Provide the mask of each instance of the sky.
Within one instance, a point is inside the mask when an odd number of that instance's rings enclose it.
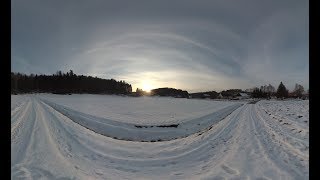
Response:
[[[171,87],[185,90],[192,92],[231,89],[229,88],[245,89],[270,84],[277,88],[281,80],[288,89],[294,89],[295,83],[303,85],[305,90],[309,89],[309,2],[305,0],[163,0],[70,0],[66,1],[58,0],[11,0],[11,70],[15,72],[41,74],[53,74],[59,70],[66,71],[72,69],[74,73],[95,76],[108,79],[124,80],[132,85],[134,92],[136,88],[149,89],[164,87]]]

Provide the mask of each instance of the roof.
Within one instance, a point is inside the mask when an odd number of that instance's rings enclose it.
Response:
[[[240,93],[239,92],[240,96],[246,97],[250,96],[248,94],[244,93]]]

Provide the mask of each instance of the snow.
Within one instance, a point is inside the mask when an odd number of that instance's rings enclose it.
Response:
[[[249,97],[249,95],[245,93],[240,93],[239,92],[240,96],[245,97]]]
[[[43,94],[37,95],[12,96],[11,115],[11,173],[12,179],[57,179],[61,178],[74,179],[309,179],[309,101],[271,101],[263,100],[253,104],[249,104],[243,101],[220,101],[170,98],[140,98],[99,95],[56,95]],[[154,127],[158,125],[169,125],[180,124],[176,127]],[[153,142],[140,142],[153,140],[160,137],[164,140]],[[172,112],[176,114],[174,119],[168,118]],[[134,125],[147,126],[138,128]],[[146,110],[144,115],[143,106]]]
[[[20,107],[22,104],[23,103],[27,100],[25,99],[28,99],[29,96],[27,95],[12,95],[11,98],[11,111],[15,109]]]
[[[194,119],[200,116],[211,114],[213,112],[220,110],[233,104],[237,104],[240,102],[222,101],[216,101],[208,100],[200,101],[195,99],[191,99],[167,97],[127,97],[104,95],[81,95],[77,94],[73,95],[60,95],[46,94],[44,95],[40,95],[41,98],[70,108],[74,110],[95,116],[122,122],[145,125],[164,124],[177,123]]]

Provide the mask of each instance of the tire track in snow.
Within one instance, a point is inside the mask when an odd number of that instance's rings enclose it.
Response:
[[[301,134],[296,132],[300,130],[300,132],[302,131],[307,132],[307,136],[309,132],[308,128],[309,130],[308,124],[295,121],[295,120],[285,117],[281,117],[283,116],[275,114],[272,112],[270,112],[264,107],[260,104],[258,109],[261,115],[265,117],[264,118],[269,125],[273,128],[275,128],[274,131],[280,131],[280,132],[290,136],[290,137],[295,139],[302,143],[309,143],[306,141],[306,137]],[[269,116],[265,115],[267,114],[262,113],[262,110],[266,112]],[[291,131],[293,127],[295,131]],[[276,121],[277,119],[278,121],[278,122]]]
[[[11,154],[15,154],[16,155],[11,157],[11,164],[18,164],[23,158],[26,149],[29,144],[33,130],[34,130],[35,122],[34,118],[32,118],[35,113],[33,108],[34,104],[32,102],[28,102],[30,103],[24,107],[21,111],[19,118],[16,122],[11,128]]]
[[[261,119],[266,130],[267,128],[268,130],[267,132],[269,133],[270,137],[273,136],[275,140],[279,141],[282,145],[283,149],[285,146],[289,152],[295,156],[299,156],[301,158],[305,160],[309,160],[309,158],[308,154],[303,152],[299,149],[294,146],[294,143],[300,143],[306,146],[308,146],[306,144],[307,142],[301,139],[294,136],[290,133],[288,133],[285,131],[283,131],[283,128],[279,127],[281,125],[275,126],[274,124],[266,122],[270,120],[270,118],[268,117],[260,111],[259,110],[257,106],[255,109],[257,117]],[[280,132],[278,132],[275,130],[280,130]]]
[[[257,164],[263,167],[268,167],[269,160],[260,156],[253,156],[252,153],[257,151],[260,155],[262,149],[254,134],[254,130],[250,124],[251,120],[248,115],[251,110],[251,104],[246,104],[243,108],[241,112],[235,117],[235,121],[238,123],[237,127],[233,131],[233,136],[232,140],[233,142],[229,144],[230,151],[225,152],[223,153],[227,153],[224,157],[218,161],[213,161],[214,165],[214,168],[220,169],[220,171],[216,171],[209,173],[209,176],[213,176],[219,178],[226,178],[228,179],[233,178],[242,179],[246,179],[255,178],[253,179],[265,178],[265,173],[260,171],[256,168]],[[273,169],[273,171],[277,172],[277,169]]]
[[[289,149],[294,151],[294,153],[298,155],[301,158],[309,160],[309,155],[304,152],[300,150],[302,149],[296,147],[295,145],[299,145],[309,149],[309,143],[304,139],[298,137],[293,134],[289,131],[287,131],[279,124],[273,123],[271,118],[265,114],[257,107],[256,108],[256,109],[258,117],[261,119],[267,129],[269,129],[269,134],[273,136],[284,145]]]
[[[11,110],[11,117],[17,116],[16,115],[20,112],[22,112],[20,110],[25,107],[25,104],[29,102],[28,100],[26,101],[24,101],[20,103],[20,104],[16,106],[12,109]],[[13,121],[10,122],[13,123]]]
[[[299,179],[303,179],[306,178],[306,174],[308,174],[308,165],[305,163],[301,163],[301,161],[296,158],[298,154],[295,152],[297,152],[295,148],[291,146],[287,146],[289,145],[285,141],[281,141],[277,142],[276,139],[272,139],[273,135],[272,130],[271,128],[267,126],[265,121],[261,116],[257,110],[257,106],[254,106],[252,111],[251,116],[254,117],[254,126],[256,130],[259,129],[259,137],[258,135],[259,140],[263,146],[271,160],[274,161],[277,166],[281,169],[288,172],[291,176]]]
[[[219,167],[224,171],[220,172],[220,176],[225,177],[231,178],[233,177],[237,177],[241,179],[247,179],[247,177],[240,175],[242,174],[242,170],[235,166],[231,164],[231,158],[235,156],[239,156],[239,150],[240,150],[246,145],[243,141],[242,137],[244,133],[248,127],[246,123],[247,119],[246,113],[247,113],[249,106],[250,105],[246,104],[240,114],[237,116],[235,118],[238,124],[237,128],[234,129],[234,137],[233,141],[234,141],[230,147],[231,150],[220,163],[219,161]],[[244,138],[248,138],[250,137],[246,137]]]
[[[131,168],[134,167],[139,167],[144,168],[151,167],[156,168],[161,168],[164,163],[164,161],[168,162],[170,167],[172,168],[172,167],[169,162],[175,162],[175,164],[171,164],[175,167],[177,167],[181,165],[180,163],[186,163],[190,161],[189,163],[193,164],[194,161],[203,163],[202,162],[208,158],[206,153],[212,149],[211,144],[212,143],[207,143],[207,141],[203,140],[199,136],[198,140],[200,140],[200,146],[185,146],[185,148],[189,149],[187,153],[183,153],[180,151],[171,152],[175,154],[176,155],[169,157],[159,158],[149,159],[145,157],[144,158],[139,160],[131,159],[113,159],[111,160],[119,163],[117,164],[125,164],[128,166],[125,168],[122,167],[122,169],[130,171],[130,168],[133,172],[137,170]],[[222,132],[226,132],[233,133],[233,128],[228,131],[224,131],[226,127],[222,127],[224,128],[220,130],[221,135],[226,133],[221,133]],[[103,159],[104,154],[99,155],[103,156],[99,158],[105,160],[110,160],[110,156],[109,159]],[[234,124],[230,121],[232,120],[236,120],[233,118],[229,121],[229,125]],[[190,137],[190,139],[195,142],[194,137]],[[96,164],[100,164],[98,161],[96,158],[95,162]],[[83,126],[80,130],[80,132],[84,130]],[[218,136],[211,137],[215,139],[218,138],[216,137]],[[103,137],[107,140],[109,138]],[[146,145],[149,143],[143,143]],[[190,159],[186,161],[183,160],[188,159]],[[221,153],[220,155],[225,155]],[[192,157],[194,158],[189,158],[187,157]],[[58,118],[56,119],[60,119],[62,118]],[[215,155],[219,155],[218,153]],[[96,154],[97,156],[100,154]],[[91,151],[92,149],[88,150]],[[89,163],[88,161],[85,162]]]
[[[228,159],[236,154],[239,144],[239,138],[241,135],[241,133],[245,124],[242,123],[245,117],[245,113],[247,109],[247,105],[244,105],[239,112],[235,113],[231,118],[230,122],[228,124],[224,126],[222,131],[220,131],[224,143],[218,144],[218,146],[224,146],[227,148],[222,151],[214,152],[219,155],[220,155],[220,157],[216,159],[209,159],[211,160],[209,164],[210,169],[218,169],[212,172],[207,172],[205,177],[214,177],[213,179],[217,178],[218,179],[223,179],[227,178],[236,177],[242,179],[246,179],[246,178],[239,176],[239,170],[231,166]],[[216,141],[216,137],[210,141]],[[219,143],[219,141],[218,141],[214,143]]]
[[[230,115],[201,131],[184,138],[154,143],[117,140],[96,133],[80,125],[41,101],[32,98],[31,106],[20,109],[21,117],[21,134],[25,142],[19,141],[17,146],[12,142],[11,146],[15,146],[12,156],[18,156],[16,149],[28,145],[21,154],[21,161],[12,164],[11,170],[14,177],[23,177],[33,179],[46,178],[55,179],[64,177],[82,179],[139,179],[143,178],[150,179],[202,179],[212,179],[216,178],[225,179],[235,178],[242,179],[256,178],[265,179],[286,179],[299,178],[303,179],[309,174],[303,169],[295,169],[295,165],[287,165],[284,161],[295,162],[280,152],[285,150],[274,142],[263,116],[259,117],[260,112],[255,109],[256,105],[245,105],[233,111]],[[270,152],[270,148],[275,149]]]
[[[269,164],[268,168],[269,167],[277,167],[276,169],[280,170],[278,171],[274,171],[278,174],[268,173],[263,169],[261,170],[265,173],[270,176],[270,179],[273,179],[277,177],[282,177],[291,176],[291,174],[286,172],[287,171],[283,171],[283,166],[280,165],[276,162],[273,160],[278,158],[276,154],[271,154],[270,156],[270,149],[274,149],[275,150],[274,144],[270,144],[270,143],[265,144],[264,138],[269,138],[269,136],[263,136],[266,127],[259,124],[259,126],[257,121],[261,121],[261,119],[257,118],[257,115],[255,109],[258,106],[255,104],[250,106],[250,120],[249,118],[251,128],[253,131],[252,137],[256,143],[257,144],[257,148],[254,153],[255,155],[259,155],[265,162]]]
[[[64,123],[64,125],[60,124],[63,122],[58,122],[58,119],[65,119],[64,121],[69,120],[70,122],[71,120],[73,124],[74,122],[67,117],[66,117],[62,114],[59,113],[61,112],[56,111],[49,106],[45,104],[43,105],[48,106],[47,109],[48,110],[52,113],[56,114],[56,113],[60,114],[60,117],[57,117],[57,122],[54,123],[59,123],[61,128],[62,129],[69,133],[67,136],[70,137],[74,137],[71,135],[76,133],[74,131],[70,131],[70,129],[65,129],[66,127]],[[224,128],[218,131],[219,132],[218,134],[214,134],[215,136],[210,138],[217,138],[217,135],[218,137],[220,132],[220,134],[228,127],[224,127]],[[181,153],[181,150],[179,153],[179,157],[180,156],[188,155],[191,151],[189,152]],[[96,149],[93,149],[89,147],[91,146],[87,146],[85,147],[92,151],[96,151]],[[82,127],[81,131],[83,131],[87,130],[86,128],[80,125],[78,125]],[[198,149],[201,149],[202,146],[201,145],[196,147],[198,147]],[[73,139],[73,141],[78,141],[77,139]],[[194,152],[197,149],[193,149]],[[194,134],[193,136],[198,136]],[[77,129],[74,130],[78,130],[78,127]],[[148,142],[143,143],[145,144]],[[80,143],[83,145],[85,144]],[[49,110],[50,107],[51,110]],[[103,136],[102,134],[101,136]],[[109,138],[108,136],[107,138]],[[121,141],[120,139],[119,141]],[[175,141],[177,141],[176,139]],[[229,123],[230,125],[230,122]]]
[[[24,99],[26,100],[22,102],[11,111],[11,130],[15,129],[13,127],[18,125],[23,117],[24,117],[26,112],[27,113],[28,109],[31,104],[31,103],[30,99]]]
[[[11,151],[12,155],[11,160],[11,178],[15,179],[20,178],[37,179],[46,178],[53,179],[67,177],[73,177],[75,173],[70,173],[72,169],[68,168],[68,163],[66,160],[57,149],[56,145],[52,139],[48,129],[48,126],[46,122],[47,118],[43,113],[44,111],[39,104],[36,99],[31,99],[31,105],[27,107],[29,112],[26,116],[21,116],[23,126],[19,127],[23,129],[19,140],[17,143],[11,143]]]
[[[267,134],[268,128],[261,124],[263,119],[258,118],[258,112],[255,110],[256,106],[255,104],[248,104],[243,108],[243,112],[236,117],[239,126],[234,130],[235,142],[230,145],[231,151],[227,151],[225,157],[217,161],[213,161],[216,165],[211,167],[219,168],[220,166],[221,171],[214,171],[208,174],[209,177],[214,177],[228,179],[232,178],[243,179],[291,179],[293,178],[304,179],[309,173],[304,169],[309,167],[304,164],[295,169],[295,165],[291,165],[283,162],[287,159],[288,163],[292,162],[295,163],[295,160],[289,159],[281,154],[281,153],[287,149],[281,149],[279,145],[272,142],[270,134]]]

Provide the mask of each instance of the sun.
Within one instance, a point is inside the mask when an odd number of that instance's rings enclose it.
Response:
[[[149,84],[147,83],[143,83],[143,85],[142,90],[148,92],[152,91],[150,90],[154,88]]]

